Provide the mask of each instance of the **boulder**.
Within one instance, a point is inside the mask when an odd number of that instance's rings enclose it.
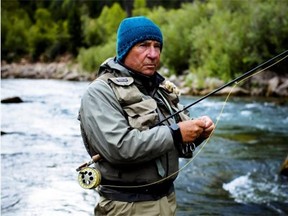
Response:
[[[266,94],[267,97],[271,96],[275,93],[280,81],[279,77],[276,76],[272,78],[273,79],[268,80],[268,85],[267,89]]]
[[[15,97],[11,97],[2,99],[1,102],[2,103],[22,103],[23,101],[20,97],[16,96]]]
[[[226,95],[230,93],[232,95],[242,96],[249,95],[249,91],[240,87],[232,87],[228,86],[216,93],[216,95]]]
[[[282,165],[280,172],[281,176],[282,175],[288,176],[288,154],[285,160]]]
[[[275,93],[280,96],[287,97],[288,97],[288,79],[287,79],[275,89]]]

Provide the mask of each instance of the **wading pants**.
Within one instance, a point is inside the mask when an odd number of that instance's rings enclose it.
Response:
[[[95,216],[176,216],[176,197],[174,192],[169,195],[155,201],[151,201],[131,202],[132,203],[126,202],[114,201],[101,197],[99,202],[95,208],[94,212]]]

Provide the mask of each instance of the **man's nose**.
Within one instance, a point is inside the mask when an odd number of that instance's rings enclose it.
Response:
[[[160,49],[158,47],[150,46],[148,52],[148,57],[153,58],[157,58],[158,57],[160,53]]]

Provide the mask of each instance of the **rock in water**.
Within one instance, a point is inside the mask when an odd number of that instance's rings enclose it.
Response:
[[[21,98],[16,96],[17,97],[12,97],[3,99],[2,98],[1,103],[22,103],[23,101]]]
[[[288,176],[288,154],[285,160],[282,165],[280,172],[281,176],[282,175]]]

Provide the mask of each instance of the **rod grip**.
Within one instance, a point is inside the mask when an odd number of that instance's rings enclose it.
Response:
[[[97,154],[93,156],[92,157],[93,162],[96,162],[100,160],[101,158],[102,157],[98,154]]]
[[[101,159],[101,156],[99,154],[95,154],[97,155],[92,156],[92,160],[89,162],[87,162],[79,166],[76,170],[78,172],[83,168],[88,166],[92,164],[94,162],[95,163]]]

